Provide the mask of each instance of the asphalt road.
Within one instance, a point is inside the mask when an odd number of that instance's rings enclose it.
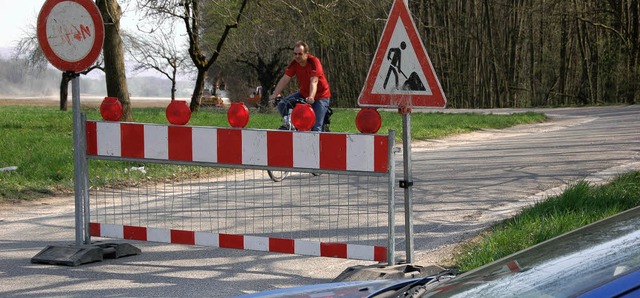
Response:
[[[414,203],[415,263],[423,266],[446,259],[454,244],[472,237],[491,224],[515,214],[522,207],[559,192],[566,186],[583,179],[599,184],[619,173],[640,169],[640,106],[609,107],[552,109],[536,110],[546,113],[553,120],[544,124],[520,126],[503,130],[483,131],[442,140],[414,143],[412,153],[414,182],[413,195]],[[143,251],[140,255],[71,267],[30,263],[30,259],[48,245],[68,245],[74,242],[74,198],[54,198],[29,204],[0,207],[0,297],[110,296],[199,297],[227,297],[274,288],[329,282],[349,266],[373,264],[362,261],[275,254],[247,251],[128,241]],[[492,110],[475,112],[507,113],[518,110]]]

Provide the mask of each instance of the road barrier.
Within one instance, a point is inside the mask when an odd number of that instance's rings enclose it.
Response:
[[[98,121],[85,121],[86,157],[88,161],[86,180],[90,186],[88,213],[90,218],[84,228],[89,236],[263,251],[329,257],[370,260],[394,264],[395,246],[395,132],[383,135],[307,132],[130,123]],[[193,173],[213,168],[222,169],[217,176],[195,174],[189,179],[125,188],[104,188],[92,186],[91,160],[105,160],[130,164],[129,172],[117,175],[139,175],[144,169],[138,163],[159,163],[171,170]],[[265,170],[285,170],[294,173],[281,182],[271,182]]]

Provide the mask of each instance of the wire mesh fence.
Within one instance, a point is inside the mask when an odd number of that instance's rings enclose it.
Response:
[[[248,169],[232,169],[217,177],[187,179],[174,182],[148,183],[139,186],[114,188],[90,187],[91,209],[91,222],[110,224],[230,234],[255,235],[270,237],[328,242],[337,242],[386,246],[388,237],[388,178],[384,176],[367,176],[327,173],[316,176],[306,172],[294,172],[281,182],[273,182],[264,170]],[[187,171],[195,173],[201,170],[199,166],[188,166]]]

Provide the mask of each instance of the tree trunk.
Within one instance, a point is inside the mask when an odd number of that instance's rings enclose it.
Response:
[[[629,59],[630,84],[632,86],[631,90],[626,94],[627,104],[634,104],[637,102],[638,92],[638,72],[638,61],[640,58],[640,46],[639,42],[640,28],[640,16],[638,0],[631,0],[629,5],[630,15],[630,35],[631,51]]]
[[[124,51],[122,41],[120,34],[120,20],[122,12],[120,7],[116,0],[97,0],[96,2],[101,13],[105,26],[105,35],[103,48],[104,66],[105,76],[107,91],[107,96],[118,98],[122,105],[123,109],[122,121],[133,121],[133,116],[131,112],[131,108],[124,61]]]
[[[568,47],[569,39],[569,28],[568,30],[569,23],[566,16],[561,16],[561,33],[560,56],[559,63],[560,61],[559,72],[559,92],[561,96],[559,104],[568,105],[568,99],[566,95],[566,91],[567,71],[569,63]]]
[[[172,101],[175,100],[176,92],[176,81],[177,69],[175,66],[172,71],[171,82],[171,99]]]
[[[190,111],[194,112],[199,110],[201,104],[201,100],[203,92],[206,76],[206,70],[204,70],[200,68],[197,73],[196,81],[195,82],[194,91],[191,98],[190,107]]]
[[[60,110],[63,111],[67,111],[68,109],[68,104],[67,106],[68,100],[68,83],[70,82],[71,78],[64,72],[62,72],[62,76],[60,84]]]

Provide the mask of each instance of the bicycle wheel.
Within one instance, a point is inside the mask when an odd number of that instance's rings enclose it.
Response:
[[[280,182],[284,179],[289,175],[289,172],[287,171],[277,171],[267,170],[269,177],[275,182]]]

